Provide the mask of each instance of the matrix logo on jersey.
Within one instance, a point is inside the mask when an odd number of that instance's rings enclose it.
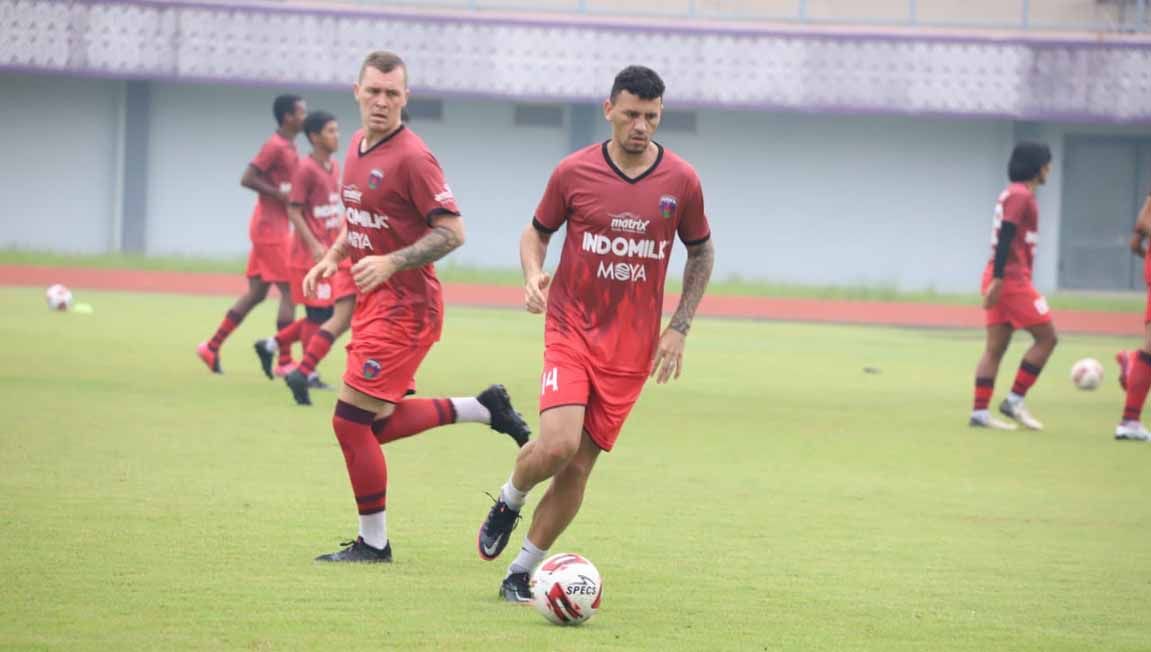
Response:
[[[642,235],[646,234],[648,226],[652,220],[645,220],[634,214],[629,212],[625,212],[620,214],[608,214],[611,219],[610,228],[613,231]]]
[[[673,216],[676,210],[678,202],[677,197],[670,195],[664,195],[660,197],[659,207],[659,211],[662,218],[669,219]]]
[[[368,380],[372,380],[379,376],[382,371],[382,367],[380,363],[372,359],[366,360],[363,365],[362,372],[363,377]]]
[[[357,204],[361,203],[362,193],[355,185],[350,185],[343,188],[343,197],[346,202]]]
[[[383,172],[378,169],[373,169],[370,171],[368,184],[370,189],[375,190],[380,186],[383,178]]]

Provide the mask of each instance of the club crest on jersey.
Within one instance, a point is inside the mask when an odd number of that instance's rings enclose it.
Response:
[[[664,195],[660,197],[659,206],[659,213],[663,219],[670,219],[674,214],[676,210],[678,201],[676,197],[671,195]]]
[[[366,360],[363,365],[362,372],[363,377],[368,380],[372,380],[379,376],[382,371],[382,367],[381,364],[373,359]]]
[[[383,178],[383,172],[378,169],[373,169],[370,171],[368,184],[370,189],[375,190],[380,186]]]

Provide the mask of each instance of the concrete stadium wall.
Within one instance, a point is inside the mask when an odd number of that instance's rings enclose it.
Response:
[[[695,114],[695,123],[661,132],[659,139],[693,163],[702,177],[719,253],[717,275],[806,284],[884,285],[902,289],[973,290],[987,256],[994,199],[1005,183],[1005,161],[1015,138],[1043,138],[1059,158],[1065,133],[1136,133],[1138,129],[951,119],[786,114],[708,109]],[[118,139],[124,82],[0,75],[3,116],[0,135],[15,154],[0,161],[0,193],[27,199],[9,203],[0,216],[4,226],[1,245],[85,252],[116,250],[122,241],[120,168]],[[281,89],[147,83],[146,159],[144,251],[154,254],[235,255],[247,251],[247,223],[255,197],[238,185],[241,172],[273,127],[270,101]],[[563,107],[562,125],[542,127],[516,126],[514,105],[506,102],[445,100],[442,120],[415,120],[412,126],[436,151],[468,220],[470,241],[453,259],[475,265],[515,267],[517,234],[528,221],[552,167],[578,141],[607,138],[607,129],[591,107]],[[1039,193],[1042,218],[1037,280],[1042,288],[1055,288],[1060,216],[1060,169]],[[328,109],[340,116],[345,140],[358,123],[350,92],[305,92],[310,107]],[[675,258],[672,274],[678,276],[682,258]]]
[[[123,84],[116,82],[0,75],[0,140],[8,149],[0,165],[0,193],[7,199],[0,211],[4,245],[87,253],[105,251],[115,244],[111,238],[114,231],[118,132],[117,128]]]

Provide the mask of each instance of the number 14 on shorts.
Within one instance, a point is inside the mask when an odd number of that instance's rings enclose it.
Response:
[[[550,369],[545,369],[541,377],[541,395],[546,394],[549,388],[554,392],[559,392],[558,380],[559,370],[557,366]]]

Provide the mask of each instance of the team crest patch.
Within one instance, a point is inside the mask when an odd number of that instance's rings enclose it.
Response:
[[[383,176],[383,172],[378,169],[371,169],[369,176],[369,182],[368,184],[370,189],[377,189],[382,181]]]
[[[362,372],[363,377],[368,380],[372,380],[379,376],[382,370],[380,363],[372,359],[370,359],[364,362]]]
[[[670,219],[675,213],[678,201],[676,197],[671,195],[664,195],[660,197],[659,210],[660,214],[663,219]]]

